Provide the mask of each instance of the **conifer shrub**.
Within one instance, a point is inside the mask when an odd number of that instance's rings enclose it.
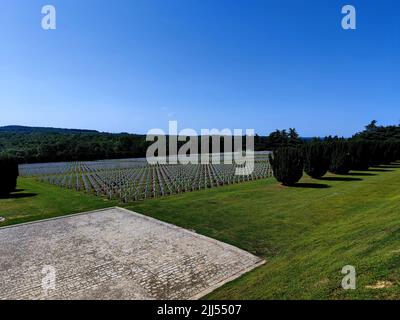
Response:
[[[272,167],[273,173],[275,178],[285,186],[293,186],[300,180],[303,175],[304,164],[303,163],[302,151],[298,148],[290,147],[282,147],[275,150],[271,156],[270,154],[270,160]]]
[[[351,158],[349,150],[349,146],[348,142],[344,141],[336,141],[331,144],[330,160],[329,171],[335,174],[348,174],[351,169]]]
[[[0,159],[0,196],[6,196],[12,192],[16,190],[18,173],[18,165],[16,161],[12,159],[8,158],[2,158],[4,159]]]
[[[329,153],[329,147],[328,143],[318,142],[314,143],[307,144],[304,148],[304,170],[311,178],[318,179],[324,176],[328,171],[330,162]]]
[[[350,142],[349,147],[349,151],[351,158],[351,168],[354,170],[360,170],[364,171],[368,170],[371,165],[371,162],[373,162],[372,154],[371,150],[372,150],[370,142],[362,140],[358,141],[354,141]]]

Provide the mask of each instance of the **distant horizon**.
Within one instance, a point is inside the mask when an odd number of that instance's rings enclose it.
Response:
[[[143,135],[144,137],[148,133],[130,132],[122,131],[118,132],[104,131],[98,129],[88,128],[66,127],[44,126],[36,126],[16,124],[7,124],[5,125],[0,125],[0,129],[10,127],[34,128],[43,129],[50,129],[69,130],[86,131],[90,132],[90,131],[99,133],[120,134]],[[303,135],[295,128],[299,135],[301,139],[318,138],[323,138],[329,136],[335,137],[336,136],[340,138],[350,138],[357,133],[363,131],[367,123],[363,128],[349,136],[342,136],[334,134],[330,134],[322,136],[322,135],[309,136]],[[290,128],[277,128],[270,132],[261,134],[257,132],[254,134],[261,136],[267,136],[271,133],[277,130],[287,130]],[[399,124],[387,124],[386,126],[396,126]],[[178,128],[178,132],[182,130],[187,128]],[[377,124],[378,126],[383,125],[378,122]],[[220,130],[225,128],[214,128]],[[213,127],[208,129],[214,129]]]

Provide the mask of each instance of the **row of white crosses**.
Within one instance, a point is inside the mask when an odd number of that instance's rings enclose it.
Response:
[[[119,199],[125,202],[186,192],[271,177],[272,171],[267,156],[255,157],[254,169],[246,175],[235,175],[238,166],[233,164],[190,164],[184,165],[180,164],[172,165],[167,164],[149,165],[144,161],[114,160],[91,162],[77,162],[58,164],[49,164],[48,168],[44,165],[31,168],[30,174],[38,176],[42,181],[63,187],[107,197],[111,199]],[[24,175],[29,174],[29,168],[25,168]]]

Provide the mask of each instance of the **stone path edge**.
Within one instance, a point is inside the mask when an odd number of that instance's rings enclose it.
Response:
[[[190,235],[194,237],[201,238],[209,242],[217,244],[222,244],[230,250],[238,252],[245,252],[251,254],[249,252],[229,244],[197,233],[184,228],[147,216],[121,207],[115,206],[111,206],[111,207],[71,214],[50,218],[32,221],[8,226],[0,227],[0,231],[6,229],[27,225],[50,221],[65,219],[77,216],[89,214],[98,212],[107,211],[111,209],[119,210],[134,215],[143,219],[148,220],[167,227],[173,229],[178,229],[182,232],[188,233]],[[260,261],[249,267],[240,271],[226,279],[219,282],[193,296],[187,300],[198,300],[222,286],[261,266],[266,263],[266,259],[259,258]]]
[[[265,264],[267,260],[261,260],[261,261],[235,274],[230,277],[219,282],[210,287],[195,295],[189,298],[188,300],[198,300],[207,295],[211,293],[217,289],[230,282],[237,279],[243,275]]]
[[[14,228],[16,227],[34,224],[44,222],[57,220],[64,219],[71,217],[83,215],[98,212],[111,210],[109,209],[123,209],[116,206],[112,206],[112,207],[98,209],[89,211],[63,215],[50,218],[42,219],[26,222],[9,225],[1,227],[0,226],[0,231],[4,229]]]

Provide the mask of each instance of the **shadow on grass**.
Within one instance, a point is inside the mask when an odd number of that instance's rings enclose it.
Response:
[[[396,169],[400,168],[400,163],[391,163],[389,164],[384,164],[380,165],[372,166],[372,168],[387,169],[387,168],[392,169]]]
[[[320,189],[329,188],[332,187],[326,184],[312,183],[297,183],[292,187],[299,188],[307,188]]]
[[[353,172],[348,173],[350,174],[346,174],[349,176],[375,176],[377,175],[373,173],[359,172],[355,171]]]
[[[390,164],[392,165],[388,165],[376,167],[376,168],[389,169],[399,169],[400,167],[400,165],[396,165]]]
[[[16,199],[32,197],[39,195],[36,193],[11,193],[13,194],[5,195],[0,195],[0,199]]]
[[[392,172],[396,170],[388,169],[379,169],[374,167],[374,168],[368,170],[371,172]]]
[[[341,181],[346,182],[357,181],[361,181],[364,180],[360,178],[344,177],[323,177],[318,180],[327,181]]]

